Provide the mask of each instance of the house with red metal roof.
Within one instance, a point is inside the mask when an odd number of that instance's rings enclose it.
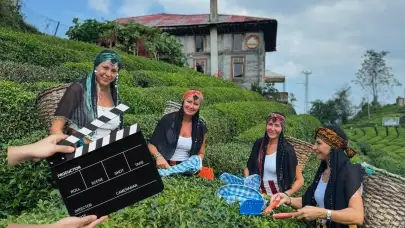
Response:
[[[210,14],[189,15],[175,14],[158,14],[134,17],[116,19],[115,21],[122,24],[128,23],[134,21],[144,25],[160,28],[161,30],[177,37],[183,46],[183,51],[188,60],[188,64],[197,70],[206,74],[219,76],[225,79],[236,81],[246,88],[250,88],[253,83],[263,84],[265,76],[265,62],[266,52],[276,52],[277,21],[273,19],[244,16],[218,14],[217,9],[217,0],[211,0],[210,5]]]

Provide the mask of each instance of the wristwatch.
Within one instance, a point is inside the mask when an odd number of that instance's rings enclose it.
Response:
[[[325,219],[330,220],[331,220],[332,211],[331,210],[327,210],[327,218]]]

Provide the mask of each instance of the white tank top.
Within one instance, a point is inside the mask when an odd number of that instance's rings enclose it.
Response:
[[[273,154],[265,156],[265,160],[263,174],[263,186],[267,195],[272,196],[272,195],[277,193],[279,188],[278,186],[276,169],[277,159],[277,152],[274,152]]]
[[[175,152],[170,160],[175,161],[184,161],[188,159],[189,157],[189,153],[191,149],[192,145],[192,138],[190,137],[185,137],[179,136],[179,137]]]

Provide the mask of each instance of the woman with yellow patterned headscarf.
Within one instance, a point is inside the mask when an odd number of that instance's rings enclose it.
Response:
[[[272,202],[277,199],[281,199],[279,205],[286,204],[298,210],[293,215],[294,218],[301,219],[314,222],[314,226],[319,227],[330,227],[334,228],[355,227],[362,224],[364,220],[364,212],[362,194],[362,184],[364,172],[360,164],[353,164],[349,161],[356,153],[353,149],[348,146],[348,137],[342,129],[335,125],[328,125],[318,129],[316,133],[316,141],[313,147],[317,157],[321,162],[313,182],[309,187],[303,197],[295,198],[290,198],[282,194],[278,194],[272,197]],[[265,211],[266,214],[271,211]]]

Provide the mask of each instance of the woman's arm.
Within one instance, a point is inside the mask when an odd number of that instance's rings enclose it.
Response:
[[[293,194],[301,189],[304,184],[304,179],[300,165],[297,165],[296,170],[296,179],[291,188],[292,189],[287,190],[286,192],[289,196],[293,195]]]
[[[159,153],[155,145],[154,145],[150,143],[149,142],[148,147],[150,152],[153,157],[154,157]]]
[[[302,208],[302,197],[298,197],[296,198],[291,198],[291,201],[289,201],[287,200],[286,204],[290,206],[294,209],[297,210]]]
[[[204,159],[205,149],[206,140],[206,136],[204,136],[203,142],[199,152],[198,154],[202,161]]]
[[[364,220],[364,213],[363,202],[361,194],[360,189],[355,192],[351,198],[349,202],[348,208],[341,210],[332,210],[331,216],[331,220],[337,223],[349,225],[360,224],[358,225],[363,224]],[[324,217],[326,220],[327,211],[325,208],[324,213]]]

